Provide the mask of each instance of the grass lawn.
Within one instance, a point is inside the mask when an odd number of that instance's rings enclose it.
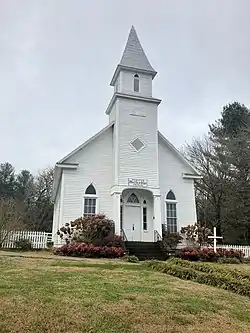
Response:
[[[129,264],[118,261],[96,260],[87,260],[75,261],[56,259],[23,258],[2,256],[0,260],[0,332],[61,333],[69,332],[74,333],[161,333],[165,332],[174,333],[180,332],[191,333],[211,332],[244,333],[250,332],[250,299],[220,289],[182,280],[148,269],[142,264]]]

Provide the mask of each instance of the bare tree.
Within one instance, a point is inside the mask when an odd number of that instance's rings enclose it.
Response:
[[[0,249],[1,247],[12,231],[24,230],[23,218],[22,207],[20,207],[18,203],[13,199],[0,198]]]
[[[32,196],[31,204],[29,208],[29,225],[31,229],[39,231],[46,231],[50,232],[52,228],[53,210],[52,196],[53,176],[53,168],[47,168],[40,171],[34,182],[34,190]]]
[[[199,140],[195,139],[190,145],[187,145],[185,154],[189,161],[193,164],[203,177],[202,179],[196,182],[196,188],[197,207],[199,222],[203,225],[209,227],[216,226],[221,232],[221,227],[223,216],[223,206],[226,194],[232,178],[228,162],[222,158],[218,158],[217,145],[208,135]]]

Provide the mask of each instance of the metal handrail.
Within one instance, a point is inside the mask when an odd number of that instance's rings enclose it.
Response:
[[[159,233],[157,230],[154,230],[154,240],[155,242],[159,242],[159,245],[164,254],[165,254],[166,258],[166,260],[169,256],[169,251],[167,249],[166,243],[164,239]]]
[[[162,237],[161,236],[157,230],[154,230],[154,240],[155,242],[162,241]]]
[[[128,241],[127,237],[123,229],[121,229],[120,234],[121,232],[122,239],[124,242]]]

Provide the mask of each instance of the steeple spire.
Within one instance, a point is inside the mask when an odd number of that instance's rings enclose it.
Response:
[[[114,81],[121,68],[126,69],[135,70],[141,72],[147,72],[152,74],[153,78],[157,73],[153,68],[150,63],[142,47],[135,29],[133,25],[130,31],[126,45],[121,59],[120,62],[117,67],[111,82],[111,85],[114,85]]]
[[[142,47],[135,29],[133,25],[132,27],[129,34],[129,36],[120,63],[120,65],[129,67],[139,69],[155,72],[155,71],[149,62],[145,53]]]

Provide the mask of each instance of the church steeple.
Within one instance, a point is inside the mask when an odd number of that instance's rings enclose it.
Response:
[[[124,51],[120,62],[119,65],[128,67],[133,68],[138,70],[149,71],[154,72],[156,75],[156,72],[151,65],[142,47],[135,29],[133,25],[132,27],[129,34],[129,35],[126,46]]]
[[[122,57],[116,69],[110,84],[114,86],[118,75],[121,69],[126,70],[135,71],[140,73],[144,73],[151,74],[153,79],[157,73],[151,65],[142,47],[135,29],[132,25],[128,38]]]

